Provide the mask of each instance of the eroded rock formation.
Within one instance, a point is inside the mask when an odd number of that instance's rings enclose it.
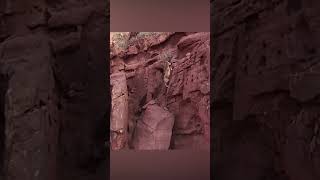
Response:
[[[92,179],[105,179],[107,168],[97,164],[98,159],[102,157],[107,158],[107,149],[102,147],[108,136],[108,124],[105,118],[109,117],[108,106],[108,70],[105,57],[108,50],[105,45],[108,40],[108,35],[106,11],[106,2],[101,0],[87,1],[68,0],[63,2],[58,0],[21,1],[1,0],[0,5],[0,124],[0,180],[3,175],[6,180],[23,180]],[[103,168],[97,172],[89,170],[96,170],[98,165]]]
[[[124,72],[119,72],[117,73],[113,73],[111,77],[110,78],[111,82],[111,86],[112,108],[110,128],[111,134],[110,140],[112,147],[112,149],[120,149],[125,148],[128,144],[128,134],[127,130],[128,124],[128,96],[126,76]]]
[[[146,150],[186,149],[190,148],[209,149],[210,135],[210,117],[209,108],[210,78],[209,74],[210,54],[209,49],[210,33],[149,33],[152,35],[141,37],[140,33],[132,34],[128,33],[121,38],[131,42],[124,46],[122,41],[120,46],[126,48],[115,48],[116,43],[111,44],[111,81],[115,73],[123,72],[126,76],[127,91],[128,95],[128,127],[125,129],[128,133],[128,148],[133,149]],[[111,124],[121,121],[121,117],[116,119],[112,119]],[[119,108],[112,111],[122,112]]]
[[[213,113],[212,140],[214,144],[214,169],[213,174],[215,178],[221,180],[240,179],[255,180],[259,179],[294,180],[304,179],[309,180],[315,180],[320,178],[319,154],[320,150],[319,136],[320,110],[319,97],[320,93],[319,48],[320,37],[319,12],[320,2],[315,0],[286,0],[264,1],[252,0],[232,1],[216,0],[212,2],[212,36],[213,40],[212,65],[212,79],[213,96],[212,101]]]
[[[165,109],[159,105],[153,100],[150,100],[142,109],[143,113],[142,118],[138,120],[134,132],[132,142],[132,147],[137,150],[168,150],[170,146],[170,143],[172,135],[172,131],[174,123],[174,119],[173,114],[168,111],[168,109]]]

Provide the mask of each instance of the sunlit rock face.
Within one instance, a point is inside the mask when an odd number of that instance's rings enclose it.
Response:
[[[152,99],[148,104],[143,107],[144,113],[141,120],[138,121],[135,129],[135,133],[133,137],[133,148],[137,150],[169,150],[170,144],[172,134],[172,130],[174,123],[174,118],[173,114],[168,111],[169,110],[163,108],[155,103]]]
[[[114,150],[118,150],[126,147],[127,145],[128,131],[127,133],[128,125],[128,94],[126,81],[126,77],[124,72],[120,72],[116,73],[113,73],[111,77],[111,86],[112,106],[110,126],[110,132],[111,134],[110,139],[113,151]]]
[[[122,36],[118,34],[111,45],[111,82],[114,75],[123,72],[127,78],[122,80],[127,84],[128,100],[128,105],[124,109],[124,113],[128,112],[127,126],[126,130],[129,149],[144,150],[194,149],[209,149],[210,141],[210,115],[209,111],[210,107],[209,101],[210,85],[210,76],[209,72],[210,58],[210,34],[201,32],[197,33],[177,33],[171,32],[161,33],[142,32],[138,33],[127,33]],[[121,46],[126,48],[122,51],[117,51],[112,48]],[[115,122],[115,119],[111,119],[111,123],[119,124],[127,124],[124,122]],[[122,143],[122,139],[118,142],[114,141],[112,147]],[[118,42],[120,37],[128,43]],[[126,102],[124,99],[122,105],[125,106]],[[118,108],[117,112],[121,112]],[[128,149],[124,147],[121,149]]]

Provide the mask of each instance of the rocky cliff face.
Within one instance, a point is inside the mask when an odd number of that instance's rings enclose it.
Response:
[[[266,179],[293,180],[304,179],[313,180],[320,178],[319,169],[319,106],[320,85],[319,52],[320,43],[319,22],[319,1],[283,0],[268,1],[248,0],[239,1],[235,0],[226,1],[222,0],[212,1],[212,28],[213,32],[212,73],[212,79],[213,96],[212,100],[213,114],[213,134],[214,150],[213,155],[215,160],[213,173],[216,179],[224,180],[235,179],[245,179],[249,180]]]
[[[143,33],[136,33],[130,36],[133,33],[123,34],[123,39],[129,42],[123,46],[123,42],[119,47],[119,42],[111,45],[111,82],[118,82],[112,85],[112,99],[113,103],[112,112],[116,115],[111,117],[111,144],[114,149],[135,149],[150,150],[185,149],[192,148],[209,149],[210,126],[209,125],[209,95],[210,91],[209,76],[210,53],[209,48],[210,37],[209,33],[155,33],[141,37]]]
[[[99,147],[107,139],[103,135],[108,133],[106,117],[108,117],[108,81],[108,70],[105,58],[107,49],[105,44],[108,39],[108,35],[106,12],[106,3],[100,0],[90,1],[50,1],[42,0],[29,2],[21,1],[1,0],[0,5],[0,130],[0,149],[1,159],[0,168],[7,180],[41,180],[46,179],[50,180],[79,178],[86,179],[103,179],[106,175],[106,166],[100,173],[90,172],[89,166],[95,169],[95,163],[100,154],[98,151],[105,151],[105,158],[108,152]],[[93,157],[95,153],[97,157]]]

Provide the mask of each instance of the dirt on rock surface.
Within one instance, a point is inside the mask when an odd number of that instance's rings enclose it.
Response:
[[[122,104],[128,104],[127,107],[112,106],[112,112],[122,112],[124,118],[115,117],[111,118],[111,124],[122,124],[117,130],[111,128],[111,137],[121,136],[121,139],[111,138],[111,145],[114,150],[125,149],[152,150],[185,149],[205,149],[209,150],[210,144],[210,100],[209,96],[210,90],[210,33],[206,32],[189,33],[171,32],[162,33],[146,32],[129,33],[111,34],[111,63],[111,81],[118,73],[124,73],[126,77],[121,79],[124,81],[112,86],[112,94],[118,94],[116,87],[120,84],[126,84],[128,88],[122,88],[122,97],[129,97],[122,100]],[[112,95],[113,101],[118,101],[120,96]],[[121,123],[118,121],[124,121],[128,123]]]

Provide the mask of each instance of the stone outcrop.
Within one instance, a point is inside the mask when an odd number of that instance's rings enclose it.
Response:
[[[174,117],[172,113],[158,105],[156,103],[154,100],[152,100],[142,108],[144,112],[141,119],[137,122],[133,136],[133,140],[132,145],[135,150],[169,150],[172,135],[172,131],[174,123]]]
[[[127,130],[128,124],[128,94],[126,80],[126,76],[124,72],[120,72],[118,73],[114,73],[110,78],[111,82],[111,89],[112,105],[110,121],[110,134],[111,132],[110,140],[112,147],[112,149],[117,150],[124,148],[127,146],[127,142],[128,134]]]
[[[210,107],[209,102],[210,85],[209,66],[210,53],[209,49],[210,33],[164,33],[164,35],[153,35],[139,39],[139,33],[132,37],[136,40],[122,53],[117,54],[113,49],[114,45],[111,46],[111,51],[114,52],[111,56],[111,80],[114,73],[120,71],[125,73],[128,87],[128,141],[129,149],[150,150],[183,149],[193,148],[194,149],[209,149],[210,141],[210,115],[209,111]],[[136,46],[134,42],[138,43],[145,42],[152,42],[150,46]],[[129,47],[137,47],[134,50]]]
[[[211,78],[212,86],[212,127],[214,147],[214,169],[213,173],[216,179],[224,180],[235,179],[244,179],[251,180],[262,179],[293,180],[304,179],[313,180],[320,178],[319,169],[319,135],[318,131],[319,117],[319,86],[320,78],[319,67],[319,6],[319,1],[282,0],[268,1],[249,0],[235,1],[212,0],[212,19],[211,26],[213,31],[212,38],[212,74]]]
[[[13,180],[49,180],[78,178],[83,179],[106,179],[106,167],[96,172],[92,171],[103,165],[99,161],[103,156],[107,157],[107,150],[102,146],[108,137],[108,123],[105,116],[109,117],[108,106],[109,89],[107,85],[108,79],[108,68],[106,60],[106,41],[108,41],[108,34],[106,12],[106,2],[101,0],[87,1],[80,1],[68,0],[63,2],[58,0],[48,1],[43,0],[35,1],[21,1],[1,0],[0,5],[0,119],[0,179]]]
[[[182,38],[177,44],[178,50],[177,52],[178,56],[173,62],[173,67],[172,78],[169,85],[168,92],[168,107],[176,116],[173,140],[173,144],[172,145],[174,149],[183,149],[192,146],[192,148],[200,148],[209,149],[210,141],[210,82],[210,45],[210,33],[195,33]]]
[[[51,58],[48,38],[41,36],[27,35],[29,36],[18,37],[5,41],[3,44],[1,63],[1,73],[8,77],[8,85],[6,90],[4,103],[5,111],[4,110],[5,118],[5,168],[7,179],[18,179],[23,176],[26,179],[47,179],[51,178],[55,179],[56,173],[47,171],[50,169],[55,170],[57,165],[58,131],[59,128],[58,113],[56,105],[57,101],[53,75],[53,70],[51,66]],[[18,46],[20,50],[19,52],[15,51]],[[33,162],[31,166],[28,162]]]

